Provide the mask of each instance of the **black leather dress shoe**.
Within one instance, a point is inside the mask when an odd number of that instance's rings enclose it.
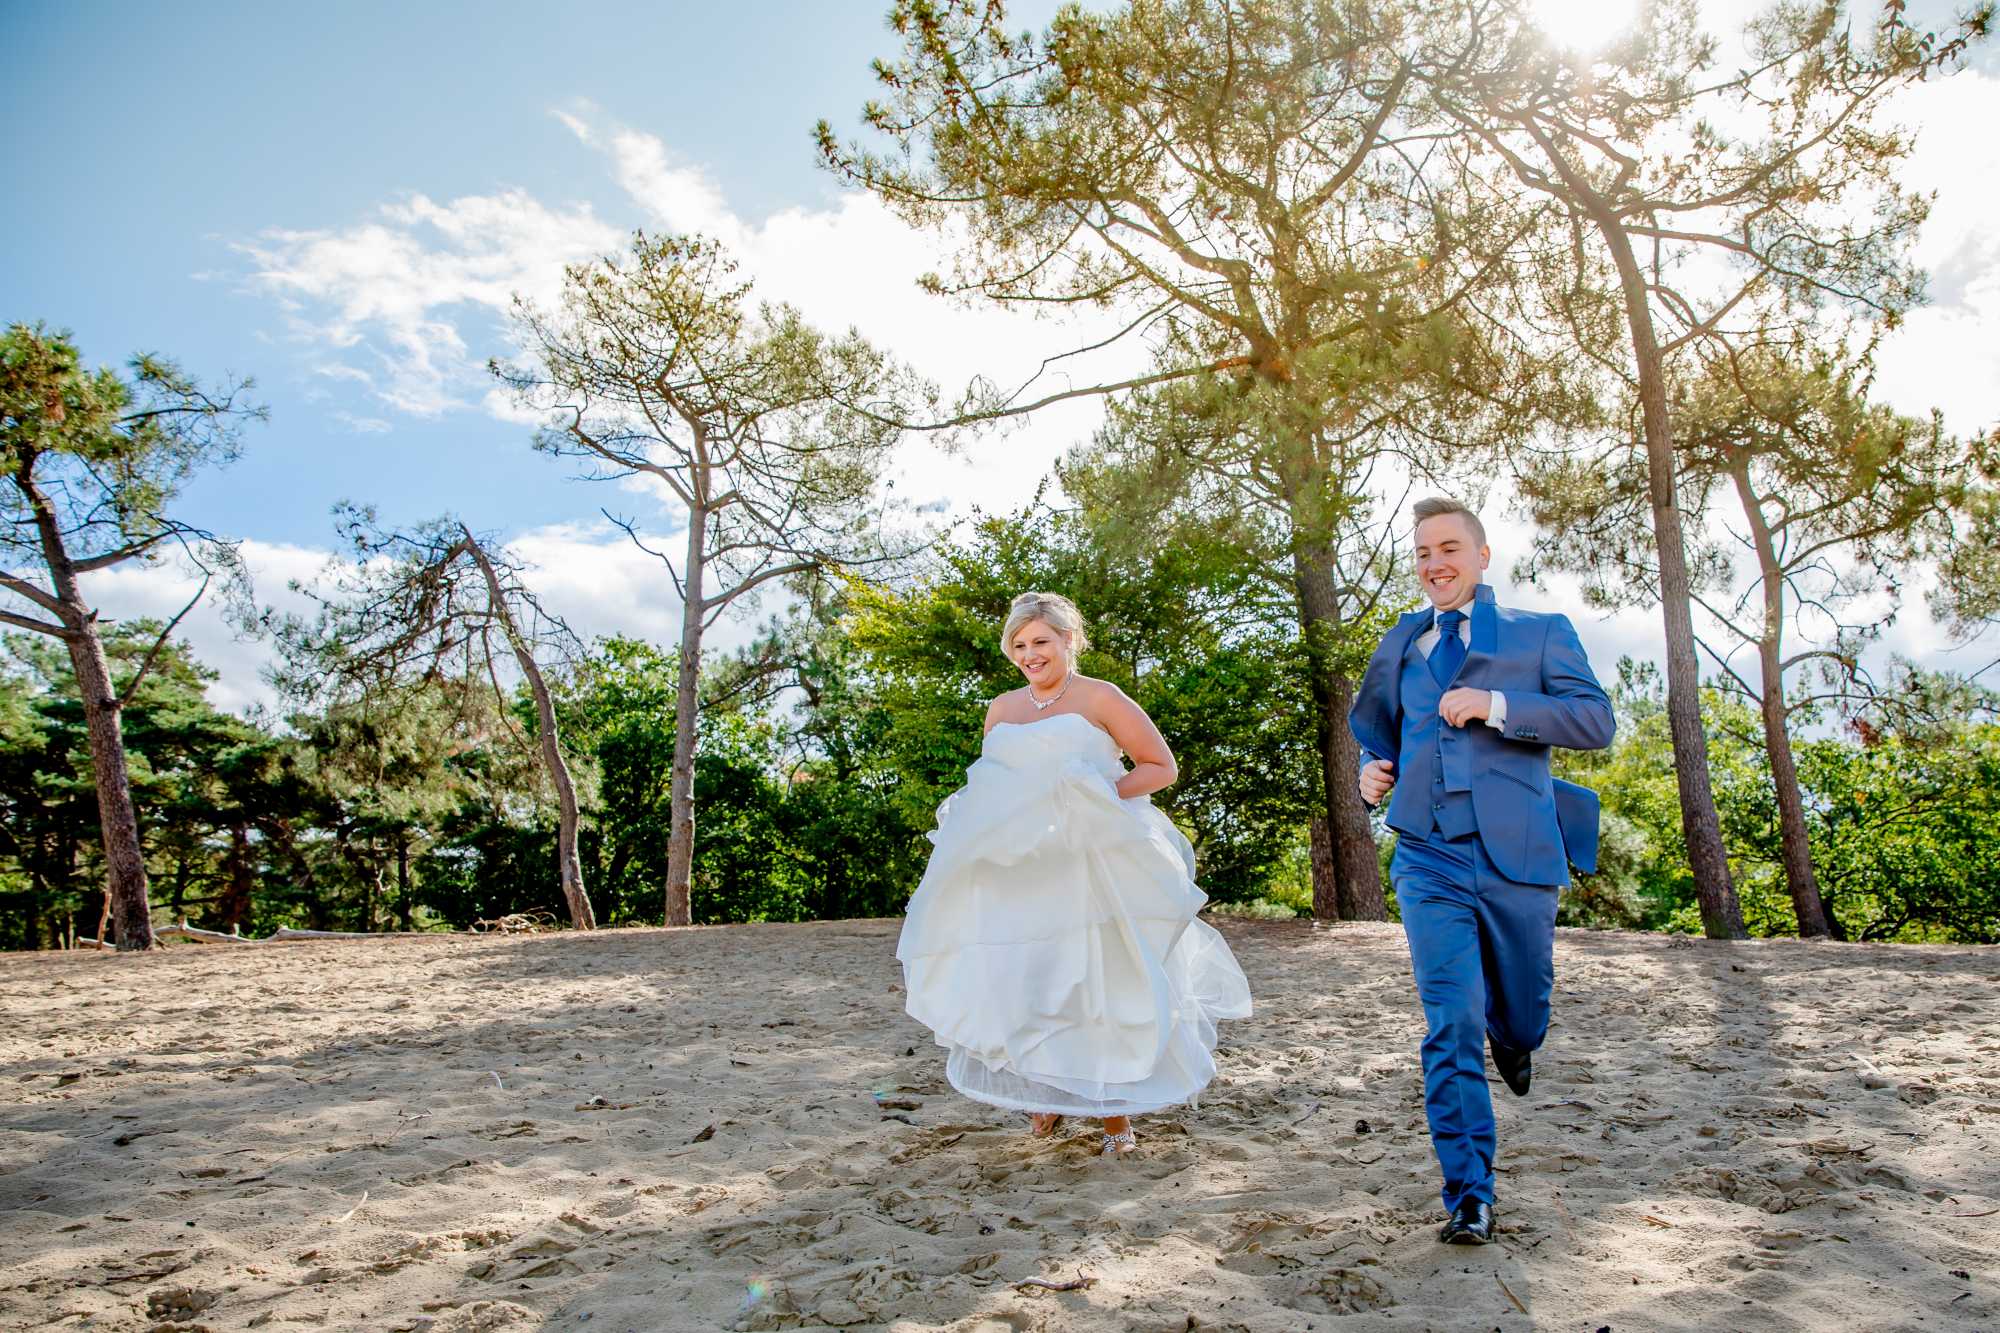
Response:
[[[1439,1232],[1439,1240],[1448,1243],[1467,1245],[1483,1245],[1491,1242],[1493,1231],[1493,1213],[1491,1204],[1475,1198],[1469,1198],[1462,1201]]]
[[[1532,1072],[1531,1065],[1531,1052],[1510,1047],[1503,1044],[1489,1034],[1489,1048],[1495,1068],[1508,1088],[1517,1096],[1526,1096],[1530,1089]]]

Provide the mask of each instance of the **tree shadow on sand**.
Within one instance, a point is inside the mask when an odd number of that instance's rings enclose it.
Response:
[[[961,1100],[944,1084],[941,1053],[902,1011],[891,922],[636,932],[446,944],[412,941],[192,953],[138,963],[9,958],[0,979],[11,996],[67,981],[92,993],[22,1013],[0,1126],[0,1191],[14,1264],[0,1289],[0,1323],[70,1310],[102,1327],[145,1327],[185,1293],[214,1329],[323,1319],[329,1326],[449,1330],[539,1325],[623,1329],[828,1327],[1261,1328],[1555,1327],[1672,1328],[1953,1327],[1992,1319],[1990,1297],[1949,1273],[1992,1271],[1995,1195],[2000,1059],[1992,952],[1766,942],[1735,946],[1563,931],[1554,1029],[1527,1102],[1500,1094],[1502,1238],[1484,1251],[1438,1246],[1435,1169],[1424,1130],[1416,1052],[1422,1025],[1399,929],[1222,922],[1251,979],[1259,1013],[1225,1027],[1220,1076],[1197,1107],[1142,1119],[1136,1160],[1098,1160],[1094,1126],[1035,1142],[1021,1118]],[[1019,1290],[1021,1278],[1070,1279],[1098,1278],[1086,1291]]]
[[[1743,944],[1565,932],[1558,968],[1557,1029],[1538,1064],[1536,1098],[1503,1123],[1502,1183],[1575,1269],[1537,1274],[1537,1312],[1619,1328],[1788,1328],[1952,1326],[1990,1318],[1989,1298],[1952,1274],[1992,1264],[1995,1246],[1970,1215],[1994,1206],[2000,1175],[1992,1165],[1994,1118],[1973,1113],[2000,1076],[2000,1030],[1991,1000],[2000,962],[1990,950],[1924,950],[1764,941]],[[1577,1285],[1626,1298],[1586,1309],[1564,1293]],[[1960,1152],[1936,1150],[1939,1138],[1961,1137]]]

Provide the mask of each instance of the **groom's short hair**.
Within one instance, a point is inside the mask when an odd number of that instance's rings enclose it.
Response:
[[[1478,515],[1462,502],[1448,497],[1434,496],[1421,499],[1414,504],[1412,510],[1415,522],[1419,525],[1428,519],[1447,514],[1459,514],[1464,516],[1479,546],[1487,545],[1486,531]]]

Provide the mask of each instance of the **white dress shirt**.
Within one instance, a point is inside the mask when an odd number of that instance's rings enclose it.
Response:
[[[1504,729],[1506,714],[1506,701],[1503,692],[1488,690],[1491,700],[1489,715],[1484,720],[1487,725],[1497,730]],[[1434,607],[1431,625],[1416,638],[1416,647],[1427,659],[1438,642],[1440,635],[1436,618],[1443,613]],[[1457,629],[1461,642],[1469,646],[1471,634],[1471,622],[1470,618],[1471,602],[1458,609],[1464,616]]]

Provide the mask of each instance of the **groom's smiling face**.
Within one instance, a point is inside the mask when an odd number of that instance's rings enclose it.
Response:
[[[1427,518],[1417,525],[1414,537],[1415,568],[1425,594],[1439,611],[1458,609],[1472,600],[1490,560],[1490,549],[1479,541],[1467,517],[1460,513],[1444,513]]]

